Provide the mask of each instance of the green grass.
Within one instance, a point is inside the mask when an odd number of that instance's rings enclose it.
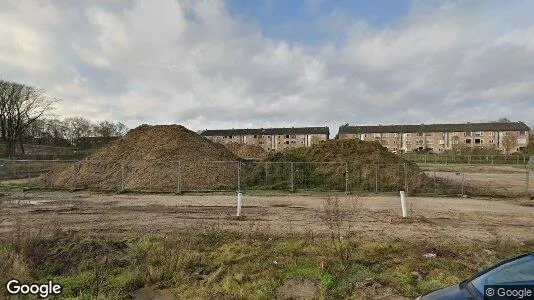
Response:
[[[250,234],[210,229],[181,231],[164,235],[138,235],[110,238],[59,233],[53,236],[37,236],[16,240],[6,240],[0,243],[0,279],[19,278],[28,281],[45,281],[51,279],[63,286],[62,298],[93,299],[97,297],[108,299],[124,298],[130,292],[146,286],[169,290],[186,298],[229,298],[268,299],[273,297],[276,289],[289,280],[303,278],[317,281],[322,288],[319,298],[334,299],[361,296],[362,290],[355,287],[360,283],[369,281],[392,289],[395,293],[411,297],[453,284],[474,274],[479,267],[486,267],[503,259],[534,249],[534,245],[522,246],[506,242],[459,242],[451,240],[416,242],[397,239],[381,239],[371,240],[356,236],[349,236],[339,242],[325,236],[301,235],[282,236],[265,233]],[[425,259],[422,255],[429,252],[437,254],[436,259]]]

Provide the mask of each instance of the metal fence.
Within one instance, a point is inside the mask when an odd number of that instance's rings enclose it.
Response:
[[[65,189],[73,190],[84,189],[123,192],[155,192],[170,193],[232,191],[324,192],[367,193],[397,193],[402,190],[406,191],[410,194],[431,195],[515,196],[519,197],[534,195],[534,173],[532,165],[487,165],[429,164],[418,167],[414,163],[361,165],[354,162],[262,162],[240,161],[143,161],[124,163],[89,160],[78,161],[38,160],[2,160],[0,164],[0,184],[36,188]]]
[[[516,165],[527,164],[529,160],[529,156],[523,155],[456,155],[434,154],[400,154],[400,156],[412,162],[428,164],[484,164],[493,165],[514,164]]]

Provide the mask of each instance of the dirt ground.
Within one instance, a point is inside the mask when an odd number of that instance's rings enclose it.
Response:
[[[236,195],[184,195],[100,194],[84,192],[20,192],[0,197],[0,235],[7,236],[20,224],[25,231],[45,233],[60,229],[66,231],[71,230],[101,234],[124,235],[137,232],[164,233],[183,228],[212,228],[279,233],[284,234],[312,232],[330,234],[332,231],[325,220],[325,196],[317,195],[256,196],[244,195],[243,218],[236,218]],[[332,203],[339,203],[340,226],[342,235],[350,231],[372,237],[387,236],[422,240],[444,238],[491,241],[496,238],[530,243],[534,242],[534,200],[500,200],[459,198],[409,197],[410,219],[400,218],[400,198],[392,196],[368,196],[364,197],[337,195]]]

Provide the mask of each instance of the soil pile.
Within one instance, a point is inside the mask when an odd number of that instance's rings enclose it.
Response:
[[[251,181],[257,183],[262,182],[262,177],[268,178],[275,176],[286,178],[287,163],[283,167],[278,165],[283,162],[294,162],[289,168],[293,168],[294,176],[293,185],[297,184],[304,188],[324,187],[343,190],[349,185],[350,190],[387,191],[397,191],[405,189],[404,178],[407,178],[409,192],[429,186],[429,179],[416,164],[392,153],[376,142],[367,142],[354,139],[349,140],[328,140],[309,147],[294,148],[283,152],[269,154],[265,161],[274,163],[264,166],[264,171],[260,168],[255,169],[255,177]]]
[[[121,138],[108,144],[85,159],[68,168],[57,170],[48,175],[54,186],[73,187],[86,187],[106,189],[118,189],[123,185],[126,190],[172,191],[177,190],[207,190],[232,187],[236,184],[237,180],[235,175],[239,158],[222,145],[211,141],[179,125],[159,125],[155,126],[141,125]]]
[[[246,159],[265,159],[267,156],[267,151],[264,150],[261,146],[255,145],[242,144],[233,142],[231,143],[224,144],[231,152],[240,157]]]

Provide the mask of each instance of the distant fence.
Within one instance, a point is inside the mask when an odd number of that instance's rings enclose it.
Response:
[[[29,188],[74,189],[83,189],[122,192],[152,192],[171,193],[229,191],[328,192],[363,193],[397,193],[402,190],[406,191],[410,194],[429,195],[515,196],[520,197],[534,195],[534,171],[527,165],[514,166],[446,165],[427,165],[420,169],[411,163],[363,165],[351,162],[262,162],[240,161],[142,161],[126,163],[88,160],[79,161],[3,160],[0,164],[0,180],[2,185],[15,185]]]
[[[518,165],[523,164],[527,164],[529,160],[529,156],[523,155],[456,155],[434,154],[400,154],[400,156],[412,162],[428,164],[479,164],[494,165],[513,164]]]

